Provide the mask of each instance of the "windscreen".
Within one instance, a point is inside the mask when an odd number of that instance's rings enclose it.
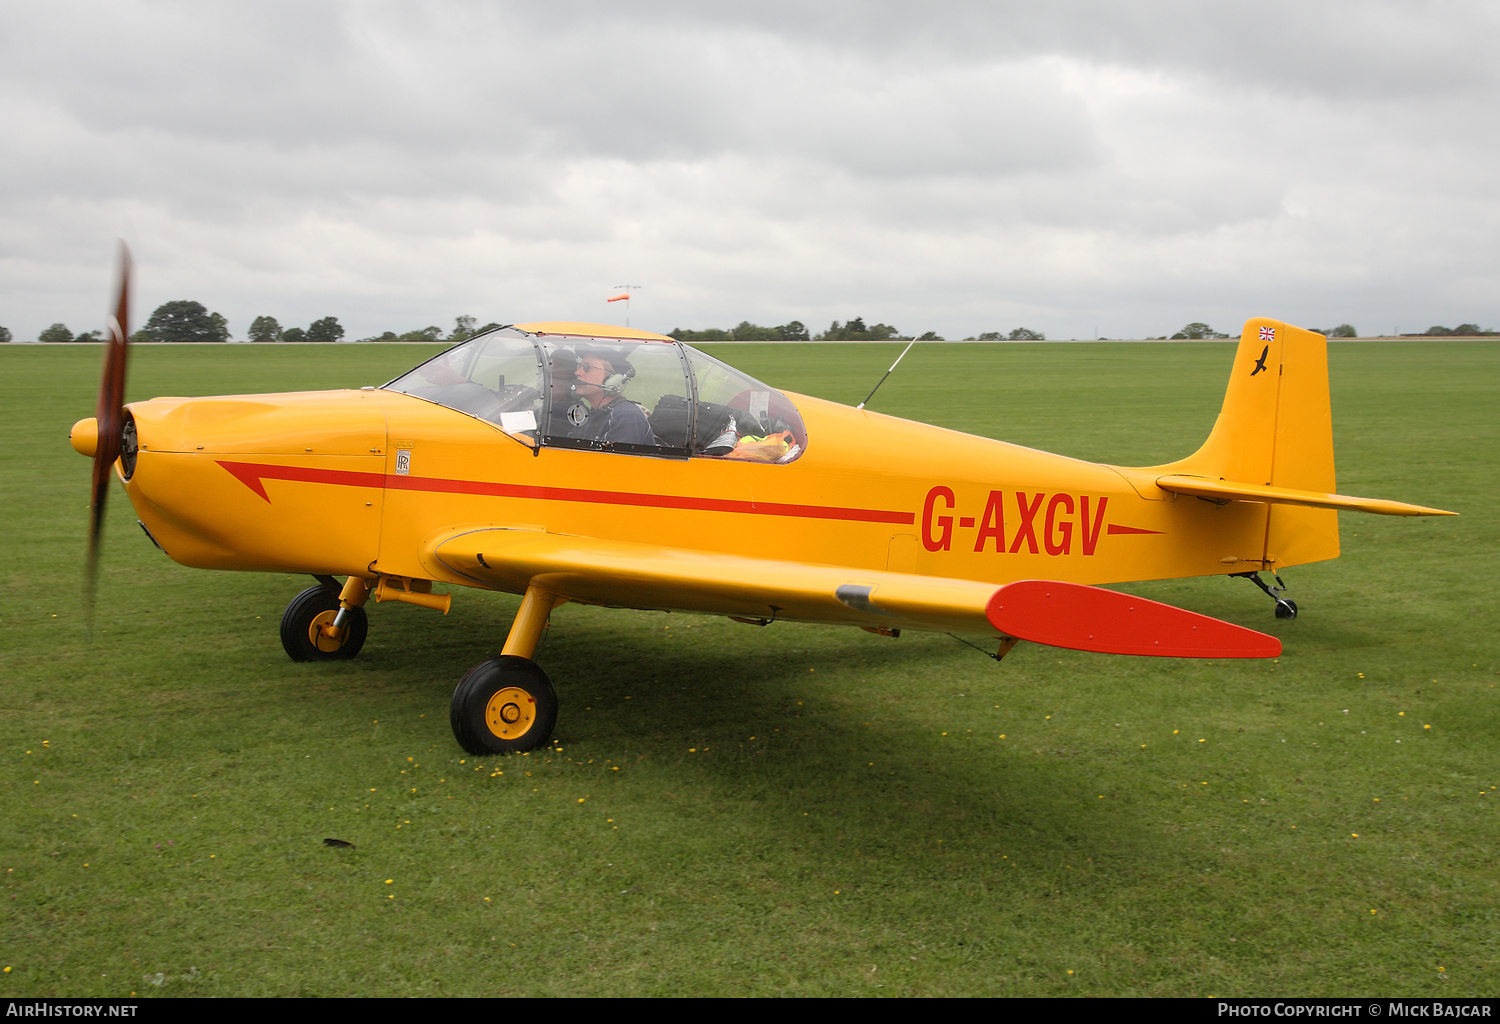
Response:
[[[506,328],[477,337],[448,350],[386,385],[386,389],[405,393],[486,420],[511,433],[535,433],[541,423],[543,408],[541,360],[537,348],[526,333]]]

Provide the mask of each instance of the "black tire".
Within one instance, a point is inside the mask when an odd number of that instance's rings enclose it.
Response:
[[[1289,599],[1280,599],[1276,601],[1275,614],[1278,619],[1296,619],[1298,612],[1298,608],[1295,602]]]
[[[282,617],[280,632],[283,647],[292,660],[301,662],[351,659],[358,654],[367,637],[368,621],[363,608],[352,608],[346,618],[344,636],[337,646],[330,649],[325,637],[321,646],[314,638],[314,629],[338,613],[340,605],[339,590],[320,586],[305,589],[290,601]]]
[[[456,688],[451,702],[451,726],[461,748],[474,755],[521,752],[544,746],[550,738],[558,715],[558,699],[549,678],[542,669],[529,659],[503,655],[476,665],[465,675]]]

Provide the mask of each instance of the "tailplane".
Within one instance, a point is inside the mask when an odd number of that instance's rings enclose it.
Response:
[[[1336,494],[1326,337],[1276,320],[1257,318],[1245,323],[1221,412],[1207,441],[1191,457],[1154,469],[1157,485],[1166,491],[1218,501],[1254,501],[1267,505],[1265,537],[1259,568],[1275,569],[1339,556],[1338,509],[1396,515],[1446,515],[1454,513],[1389,500],[1357,498]]]
[[[1266,539],[1259,566],[1271,570],[1338,557],[1338,510],[1365,511],[1393,516],[1451,516],[1455,513],[1377,498],[1352,498],[1334,492],[1334,425],[1328,392],[1328,338],[1274,319],[1250,319],[1241,335],[1222,409],[1207,442],[1186,459],[1152,469],[1162,490],[1214,501],[1252,501],[1266,504]]]

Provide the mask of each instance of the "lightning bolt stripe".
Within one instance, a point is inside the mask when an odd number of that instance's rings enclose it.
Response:
[[[216,460],[218,464],[269,504],[271,500],[263,482],[268,479],[392,490],[401,490],[665,508],[671,508],[773,516],[911,525],[915,523],[915,513],[883,510],[692,497],[433,478]],[[1107,527],[1108,535],[1159,535],[1156,531],[1111,523]]]
[[[218,464],[267,502],[271,501],[262,481],[281,480],[392,490],[404,490],[662,508],[687,509],[804,518],[913,525],[916,515],[910,512],[663,495],[409,476],[215,460]]]

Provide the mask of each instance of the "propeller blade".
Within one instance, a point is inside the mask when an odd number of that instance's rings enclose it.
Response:
[[[121,241],[119,251],[119,292],[116,310],[106,324],[106,342],[101,382],[96,412],[98,438],[93,463],[91,512],[87,572],[86,605],[91,615],[93,605],[103,522],[114,463],[121,453],[124,397],[129,326],[128,307],[132,263],[128,247]]]

